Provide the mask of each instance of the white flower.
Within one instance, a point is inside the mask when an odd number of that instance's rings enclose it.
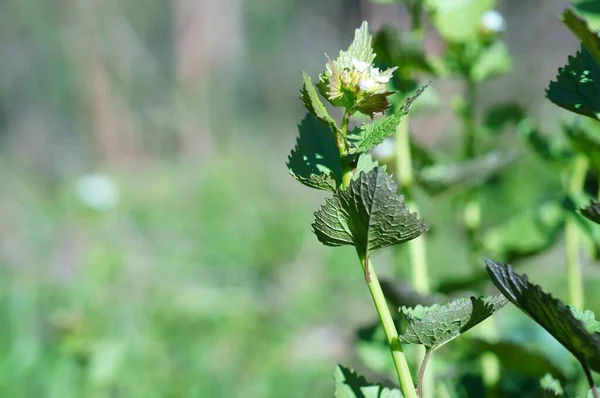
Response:
[[[119,196],[119,192],[117,187],[113,180],[105,174],[96,173],[83,176],[77,182],[75,188],[76,193],[82,203],[88,207],[100,211],[105,211],[111,208],[117,203]]]
[[[380,74],[380,70],[377,68],[372,68],[371,71],[371,77],[378,83],[384,84],[388,83],[390,79],[388,76]]]
[[[378,84],[376,80],[376,79],[369,77],[370,78],[363,79],[359,81],[359,86],[360,90],[364,91],[368,91],[374,87]]]
[[[503,16],[499,12],[495,10],[491,10],[486,12],[482,15],[481,22],[484,27],[488,30],[492,32],[498,33],[504,31],[506,28],[506,22]]]
[[[352,63],[354,67],[357,71],[361,73],[365,71],[370,65],[368,62],[358,60],[353,58],[352,61]]]

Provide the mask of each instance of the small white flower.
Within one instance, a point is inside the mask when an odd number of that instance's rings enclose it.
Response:
[[[482,15],[481,22],[483,26],[487,29],[492,32],[499,33],[506,29],[506,22],[503,16],[497,10],[491,10],[486,12]]]
[[[105,211],[111,208],[117,203],[119,196],[119,192],[117,187],[113,180],[105,174],[96,173],[83,176],[77,181],[75,189],[78,196],[81,202],[88,207],[100,211]]]
[[[359,81],[359,86],[360,90],[364,91],[368,91],[374,87],[378,84],[376,80],[374,78],[368,77],[370,78],[363,79]]]
[[[388,76],[384,75],[383,76],[378,68],[372,68],[371,71],[371,77],[376,80],[377,83],[385,84],[389,82],[390,78]]]
[[[361,73],[365,71],[370,65],[368,62],[358,60],[353,58],[352,61],[352,63],[354,67],[357,71]]]

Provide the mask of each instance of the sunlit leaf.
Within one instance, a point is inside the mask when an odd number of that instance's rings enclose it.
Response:
[[[409,323],[406,331],[399,336],[399,340],[404,343],[424,345],[428,349],[434,350],[459,336],[486,319],[506,304],[507,300],[502,296],[493,296],[495,297],[479,298],[474,297],[457,299],[441,306],[437,305],[426,307],[419,306],[410,309],[405,307],[400,308],[402,313]]]
[[[357,375],[354,370],[349,369],[342,366],[338,365],[335,372],[335,398],[402,398],[403,396],[400,390],[382,387],[381,385],[369,382],[362,376]]]
[[[337,190],[332,198],[326,199],[326,203],[315,214],[314,231],[319,241],[328,246],[354,245],[363,252],[370,251],[383,247],[398,244],[416,238],[427,230],[427,225],[406,207],[402,196],[397,196],[397,186],[381,167],[377,167],[366,173],[360,173],[358,178],[352,181],[345,190]]]
[[[314,116],[329,126],[333,132],[337,132],[337,125],[335,121],[328,113],[315,88],[309,75],[302,71],[303,82],[303,86],[301,90],[301,99],[303,102],[306,109]]]
[[[385,172],[386,166],[379,166],[378,162],[373,159],[369,153],[362,153],[359,157],[356,165],[354,174],[352,179],[357,180],[361,173],[367,173],[376,168],[377,167],[382,167]]]
[[[597,33],[592,31],[587,22],[570,9],[566,9],[562,15],[562,21],[582,43],[584,47],[594,59],[599,66],[600,64],[600,38]]]
[[[550,373],[546,373],[540,381],[540,386],[543,390],[549,394],[551,394],[546,396],[553,397],[561,397],[564,395],[564,391],[561,382],[553,377]]]
[[[289,155],[287,164],[290,174],[300,182],[310,187],[318,189],[334,191],[341,181],[341,165],[339,159],[339,153],[334,136],[327,126],[320,121],[312,114],[308,113],[299,126],[299,136],[297,140],[296,146]]]
[[[552,335],[583,364],[587,364],[593,370],[600,371],[600,333],[588,330],[590,324],[589,313],[583,313],[585,316],[565,305],[559,300],[544,292],[539,286],[529,282],[527,276],[518,274],[508,265],[486,260],[487,270],[493,282],[503,295]]]

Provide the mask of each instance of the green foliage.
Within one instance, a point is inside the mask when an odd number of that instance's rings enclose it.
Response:
[[[595,327],[589,312],[574,311],[559,300],[546,293],[537,285],[530,283],[526,276],[515,273],[509,265],[497,263],[490,260],[486,261],[488,272],[492,280],[504,296],[546,330],[574,355],[581,364],[587,366],[596,371],[600,371],[600,333],[587,330]]]
[[[496,41],[482,52],[470,69],[470,76],[472,80],[477,83],[483,82],[491,78],[505,73],[509,71],[512,65],[510,55],[506,44],[500,41]]]
[[[567,65],[559,69],[556,81],[551,81],[546,93],[547,98],[557,105],[573,112],[596,119],[600,118],[600,69],[588,51],[582,48],[575,56],[569,56]]]
[[[600,132],[598,129],[597,122],[593,121],[589,121],[595,125],[586,125],[582,123],[573,123],[564,125],[563,130],[568,141],[575,153],[581,154],[588,158],[595,169],[600,171]]]
[[[351,145],[350,153],[362,153],[370,150],[381,143],[395,132],[398,125],[401,121],[402,117],[408,113],[413,103],[423,92],[427,86],[423,86],[411,96],[406,98],[402,106],[394,113],[388,116],[384,116],[375,120],[369,124],[362,124],[361,127],[354,130],[349,134],[348,139]]]
[[[424,3],[431,14],[432,22],[439,34],[446,40],[452,42],[465,42],[473,39],[479,32],[481,25],[481,18],[485,11],[492,9],[496,0],[462,0],[458,1],[436,0],[428,0]]]
[[[562,21],[582,43],[582,44],[596,62],[597,65],[600,65],[600,38],[597,33],[592,31],[585,20],[579,16],[571,9],[566,9],[562,15]]]
[[[401,312],[408,322],[408,329],[399,336],[399,340],[404,343],[424,345],[429,350],[434,350],[451,341],[483,321],[505,305],[508,301],[502,296],[479,298],[474,297],[457,299],[443,305],[436,305],[429,307],[418,306],[414,308],[401,307]]]
[[[560,397],[564,395],[564,391],[561,382],[553,377],[550,373],[546,373],[540,381],[540,387],[552,397]]]
[[[299,136],[297,140],[296,146],[289,155],[287,164],[290,174],[301,183],[310,187],[323,190],[335,190],[338,185],[341,181],[341,165],[339,159],[338,150],[334,136],[327,126],[319,121],[316,117],[309,113],[305,117],[299,126]]]
[[[590,201],[590,205],[585,208],[581,209],[581,214],[583,215],[590,220],[598,224],[600,224],[600,202],[596,202]]]
[[[369,382],[362,376],[357,375],[354,370],[348,369],[340,365],[337,365],[335,373],[335,398],[402,398],[403,396],[400,390],[382,387],[381,385]]]
[[[456,190],[464,190],[482,183],[492,177],[513,162],[516,158],[516,152],[502,153],[498,151],[492,151],[480,157],[476,158],[457,164],[448,164],[450,165],[436,164],[424,168],[418,173],[417,177],[419,184],[432,194],[438,194],[449,189]]]
[[[338,133],[337,123],[329,114],[319,97],[310,77],[303,70],[302,74],[303,80],[303,86],[301,90],[301,99],[306,109],[315,117],[328,125],[333,132]]]
[[[396,185],[382,167],[377,167],[366,173],[361,173],[357,179],[353,180],[345,190],[337,190],[332,198],[326,199],[326,203],[315,214],[314,231],[320,242],[328,246],[354,245],[363,253],[383,247],[402,243],[418,237],[427,230],[427,225],[414,214],[410,213],[401,196],[397,196],[397,189]]]

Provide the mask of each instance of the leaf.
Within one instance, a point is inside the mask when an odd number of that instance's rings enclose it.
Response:
[[[308,113],[299,126],[299,135],[296,146],[289,155],[287,164],[290,174],[300,182],[310,187],[323,190],[329,190],[334,191],[342,179],[341,165],[339,158],[339,153],[334,136],[330,130],[314,116]]]
[[[383,114],[389,107],[390,103],[387,97],[395,93],[391,91],[387,91],[382,93],[370,95],[359,101],[356,105],[356,109],[360,112],[372,118],[379,114]]]
[[[328,113],[323,103],[320,99],[310,77],[306,72],[302,71],[303,82],[303,86],[301,90],[301,99],[306,109],[314,116],[329,126],[332,132],[337,132],[337,124],[333,118]]]
[[[537,285],[529,282],[527,276],[518,274],[508,265],[486,260],[487,270],[493,282],[503,295],[541,326],[555,338],[583,364],[587,364],[593,371],[600,372],[600,332],[591,333],[583,322],[575,316],[570,308],[544,291]]]
[[[549,164],[559,169],[564,168],[565,162],[571,158],[572,152],[556,140],[552,140],[540,132],[538,128],[531,119],[527,118],[518,123],[516,130],[518,135],[526,140],[527,143],[534,153]]]
[[[596,202],[590,201],[590,205],[580,210],[582,215],[586,217],[588,219],[598,224],[600,224],[600,202]]]
[[[589,333],[600,333],[600,322],[596,321],[594,312],[587,310],[583,311],[579,310],[575,307],[569,306],[569,308],[574,317],[583,323],[584,326]]]
[[[600,106],[600,69],[588,51],[583,48],[574,56],[569,56],[567,65],[559,69],[556,81],[551,81],[546,93],[547,98],[557,105],[573,112],[599,120]]]
[[[429,350],[436,349],[459,336],[486,319],[506,304],[507,300],[501,296],[493,296],[495,297],[479,298],[474,297],[457,299],[442,306],[436,305],[429,307],[418,306],[412,309],[402,307],[401,311],[409,323],[406,331],[398,337],[403,343],[424,345]]]
[[[315,221],[313,225],[314,232],[321,243],[328,246],[353,245],[360,249],[363,253],[387,246],[402,243],[415,238],[419,236],[427,230],[427,225],[414,214],[410,213],[401,196],[397,196],[397,186],[381,167],[377,167],[366,173],[360,173],[358,178],[352,181],[345,190],[337,190],[315,214]]]
[[[356,129],[349,134],[348,140],[352,146],[350,153],[359,153],[368,151],[381,143],[395,132],[396,128],[401,121],[402,117],[408,113],[412,104],[425,89],[429,85],[425,85],[415,92],[415,94],[406,98],[402,107],[392,114],[375,120],[369,124],[362,124],[360,128]]]
[[[482,237],[482,244],[485,251],[495,257],[501,258],[505,261],[513,261],[542,252],[553,245],[559,237],[565,221],[565,213],[560,202],[550,201],[540,205],[536,208],[519,213],[499,224],[486,230]]]
[[[359,157],[355,170],[354,174],[352,178],[353,180],[357,180],[361,173],[367,173],[376,168],[376,167],[380,167],[377,161],[375,161],[369,153],[362,153]],[[383,166],[383,170],[385,171],[387,167]]]
[[[335,372],[335,398],[402,398],[403,396],[400,390],[382,387],[381,385],[369,382],[362,376],[357,375],[354,370],[349,369],[342,366],[338,365]]]
[[[577,12],[585,18],[589,25],[591,29],[595,31],[600,29],[600,3],[596,0],[573,0],[572,2],[573,6]]]
[[[546,373],[540,381],[540,387],[549,393],[551,397],[560,397],[564,396],[564,391],[561,382],[553,377],[550,373]]]
[[[600,134],[597,129],[596,122],[589,121],[595,125],[589,125],[585,126],[580,123],[572,123],[568,125],[563,125],[563,130],[571,145],[575,152],[583,154],[587,157],[595,168],[600,169]]]
[[[446,165],[436,164],[422,169],[417,175],[417,179],[420,185],[433,194],[440,193],[451,188],[456,190],[468,188],[483,183],[511,163],[516,159],[516,152],[512,151],[507,153],[503,153],[499,151],[491,151],[483,156],[457,164],[450,164]]]
[[[430,13],[432,22],[439,33],[445,40],[452,42],[466,42],[477,37],[481,24],[481,18],[485,12],[492,9],[495,4],[495,0],[457,0],[453,1],[443,0],[430,0],[426,2]]]
[[[471,68],[470,74],[473,81],[480,83],[507,72],[511,67],[511,60],[510,53],[505,43],[500,41],[497,41],[482,52]]]
[[[600,39],[597,33],[592,31],[585,20],[579,16],[571,9],[566,9],[562,15],[562,21],[581,42],[583,46],[595,60],[597,65],[600,65]]]
[[[524,108],[520,104],[512,102],[506,102],[497,104],[486,109],[483,123],[486,129],[494,133],[499,133],[507,124],[512,122],[517,124],[527,116]]]

